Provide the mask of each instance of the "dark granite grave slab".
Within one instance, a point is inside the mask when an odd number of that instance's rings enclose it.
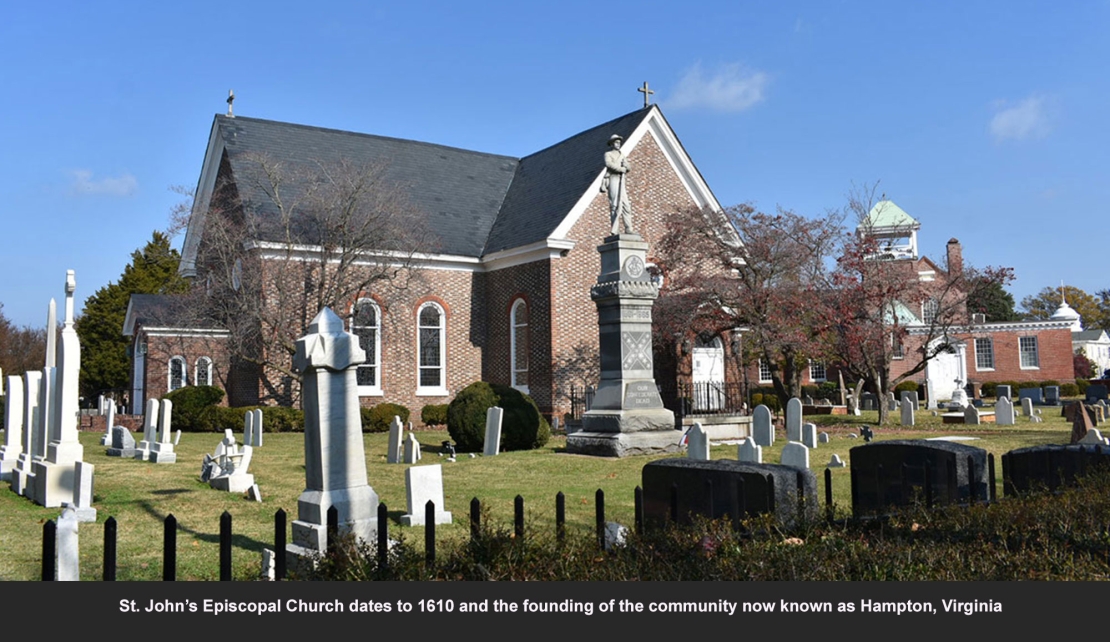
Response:
[[[1102,446],[1095,444],[1073,444],[1069,445],[1049,445],[1035,446],[1013,450],[1002,456],[1004,495],[1011,496],[1038,490],[1053,490],[1060,487],[1074,485],[1076,480],[1097,467],[1110,467],[1110,446]]]
[[[988,476],[988,454],[984,449],[950,441],[916,440],[892,440],[876,442],[852,448],[849,455],[852,471],[852,501],[854,515],[859,516],[887,513],[892,507],[906,506],[930,499],[926,489],[926,476],[934,504],[964,503],[970,500],[973,489],[976,500],[985,500],[989,497]],[[974,468],[972,475],[969,458]]]
[[[734,460],[716,460],[702,461],[683,458],[656,460],[642,469],[645,523],[658,527],[671,520],[672,487],[677,489],[677,514],[679,523],[690,523],[694,515],[715,518],[729,517],[735,519],[750,515],[773,513],[783,524],[793,524],[799,515],[799,487],[801,491],[803,510],[812,517],[818,515],[817,479],[811,470],[784,465],[747,463]]]
[[[1089,384],[1085,391],[1085,400],[1087,404],[1091,404],[1096,403],[1100,400],[1108,400],[1108,389],[1106,385],[1098,384]]]

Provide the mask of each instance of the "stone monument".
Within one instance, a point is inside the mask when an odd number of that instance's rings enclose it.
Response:
[[[367,358],[357,336],[345,331],[343,321],[329,308],[325,307],[311,322],[308,334],[297,341],[292,366],[301,374],[305,416],[305,465],[306,487],[298,499],[298,519],[292,523],[292,543],[287,550],[293,564],[306,563],[327,549],[327,513],[330,507],[336,507],[340,533],[350,533],[367,544],[374,543],[377,530],[378,495],[368,483],[365,452],[361,424],[356,369]]]
[[[600,273],[590,295],[598,308],[600,373],[599,384],[590,409],[582,415],[582,430],[567,436],[567,452],[574,453],[617,457],[640,454],[682,452],[682,432],[675,429],[674,413],[664,408],[654,380],[652,345],[652,306],[658,295],[658,288],[652,281],[646,265],[648,245],[641,236],[633,232],[631,205],[624,205],[628,194],[625,172],[612,172],[610,159],[614,151],[620,154],[619,147],[606,154],[607,174],[605,180],[611,199],[612,235],[606,237],[598,248],[600,255]],[[621,220],[627,231],[619,234]],[[611,192],[614,188],[621,192],[614,197]]]

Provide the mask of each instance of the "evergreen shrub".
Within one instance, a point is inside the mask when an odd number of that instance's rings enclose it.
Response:
[[[388,432],[394,417],[399,416],[403,426],[407,424],[411,413],[409,409],[403,405],[385,402],[369,408],[364,408],[360,410],[363,432],[372,433]]]
[[[501,435],[501,450],[529,450],[544,446],[552,436],[550,426],[530,397],[509,386],[484,382],[476,382],[461,390],[447,407],[447,430],[460,451],[469,452],[482,450],[484,443],[487,410],[491,407],[498,406],[504,410]]]

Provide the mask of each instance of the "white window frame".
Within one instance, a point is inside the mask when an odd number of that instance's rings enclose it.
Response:
[[[510,326],[510,362],[509,367],[511,375],[511,386],[525,394],[529,394],[528,379],[528,372],[529,344],[528,327],[530,319],[528,304],[523,298],[518,298],[513,304],[510,310],[509,322]],[[523,349],[524,367],[518,369],[518,332],[522,332],[524,336],[524,345]],[[522,323],[519,317],[523,309],[524,319]]]
[[[989,337],[979,337],[974,339],[975,361],[976,371],[995,371],[995,364],[993,346],[993,339]],[[985,346],[985,350],[980,348]],[[984,364],[989,362],[989,366]]]
[[[167,392],[172,392],[188,386],[187,363],[184,357],[179,355],[175,355],[168,360],[167,377]],[[174,387],[173,379],[174,377],[174,363],[180,364],[181,382],[180,386]]]
[[[939,301],[933,298],[928,298],[922,304],[922,322],[927,325],[933,324],[935,322],[940,310],[940,305]]]
[[[359,396],[383,396],[381,369],[381,335],[382,321],[381,308],[374,299],[365,297],[359,299],[351,306],[349,320],[349,331],[359,337],[361,346],[361,336],[358,331],[363,328],[374,330],[373,363],[368,361],[357,367],[361,368],[367,366],[374,368],[374,382],[369,385],[357,385],[357,392]],[[356,324],[358,306],[369,304],[373,309],[375,317],[375,325],[361,326]]]
[[[905,357],[905,348],[904,343],[897,338],[893,332],[891,335],[891,356],[892,360],[903,360]]]
[[[773,382],[771,367],[769,366],[761,357],[758,361],[758,373],[759,383],[764,384]],[[766,372],[766,379],[765,375]]]
[[[415,394],[419,396],[447,396],[446,377],[446,312],[437,302],[430,301],[422,304],[418,309],[416,315],[416,324],[417,328],[416,339],[417,343],[416,358],[417,388]],[[422,330],[436,328],[436,326],[423,326],[420,321],[424,310],[430,307],[434,308],[438,313],[439,318],[438,333],[439,349],[438,366],[426,366],[422,364]],[[439,385],[427,386],[421,384],[422,371],[438,368],[440,381]]]
[[[1037,336],[1026,336],[1024,337],[1019,337],[1019,364],[1021,369],[1026,370],[1030,370],[1039,369],[1039,342]],[[1027,365],[1026,355],[1030,352],[1026,349],[1027,342],[1031,342],[1032,352],[1031,350],[1033,365]]]
[[[207,356],[202,356],[197,359],[194,366],[194,385],[212,386],[213,360]],[[206,365],[206,376],[202,381],[201,372],[202,363]]]
[[[809,365],[809,377],[811,382],[825,382],[827,379],[827,372],[823,362],[818,360],[810,360]],[[816,372],[815,368],[820,368],[821,377],[816,376]]]

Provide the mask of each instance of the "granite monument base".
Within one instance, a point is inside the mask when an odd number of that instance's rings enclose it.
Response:
[[[671,429],[650,431],[630,432],[598,432],[582,430],[567,436],[567,453],[609,457],[621,457],[651,454],[680,453],[685,449],[682,443],[683,431]]]

